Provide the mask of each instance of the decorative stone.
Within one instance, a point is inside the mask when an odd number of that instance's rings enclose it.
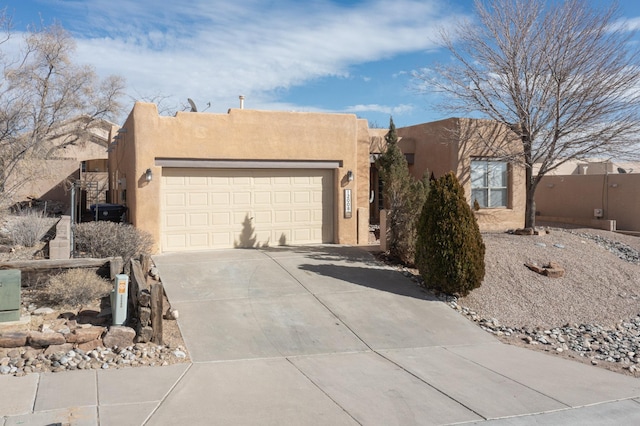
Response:
[[[65,353],[71,350],[73,347],[72,345],[68,343],[63,343],[65,344],[55,345],[50,345],[44,352],[45,355],[50,355],[58,353]]]
[[[104,327],[95,326],[95,327],[75,329],[70,333],[65,336],[67,343],[75,343],[79,344],[89,342],[97,339],[101,336],[105,329]]]
[[[47,347],[51,345],[61,345],[67,342],[63,334],[54,332],[30,332],[28,340],[30,346],[37,347]]]
[[[135,330],[129,327],[123,326],[111,326],[103,338],[103,342],[106,347],[127,347],[133,345],[133,341],[136,336]]]
[[[29,334],[28,332],[23,332],[17,331],[19,332],[12,332],[4,333],[0,334],[0,347],[5,348],[12,348],[24,346],[26,345]]]
[[[151,308],[146,307],[142,307],[140,308],[139,309],[139,317],[140,323],[143,327],[149,325],[151,321]]]
[[[78,344],[76,349],[79,349],[85,352],[93,351],[95,349],[104,346],[103,340],[99,338],[95,340],[94,340],[84,343]]]
[[[515,235],[524,235],[529,236],[534,235],[534,229],[532,228],[522,228],[520,229],[516,229],[514,232]]]
[[[137,334],[136,341],[139,342],[150,342],[153,336],[153,330],[151,327],[147,326],[145,327],[140,327]]]
[[[152,267],[149,271],[149,276],[155,280],[159,280],[159,271],[156,267]]]
[[[179,313],[177,309],[173,309],[170,307],[169,307],[166,312],[164,316],[164,319],[171,320],[177,320],[179,316]]]

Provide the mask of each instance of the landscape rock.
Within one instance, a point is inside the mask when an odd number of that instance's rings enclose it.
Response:
[[[105,346],[110,347],[127,347],[133,345],[133,341],[136,336],[135,330],[129,327],[123,326],[111,326],[103,338],[103,342]]]
[[[77,349],[79,349],[86,352],[89,352],[97,348],[105,346],[101,338],[98,338],[98,339],[83,343],[79,344],[77,344]]]
[[[14,348],[24,346],[26,345],[29,334],[28,332],[22,332],[18,331],[16,332],[9,332],[0,334],[0,347],[5,348]]]
[[[33,331],[29,333],[28,344],[34,347],[47,347],[51,345],[60,345],[66,343],[66,340],[63,334],[54,332],[39,332]]]
[[[67,343],[73,343],[80,344],[89,342],[98,339],[102,334],[105,330],[105,327],[92,326],[87,328],[78,328],[73,330],[65,336]]]
[[[58,352],[63,353],[65,353],[72,350],[73,349],[73,345],[69,343],[63,343],[65,344],[53,345],[48,346],[44,352],[45,355],[49,355],[54,354]]]

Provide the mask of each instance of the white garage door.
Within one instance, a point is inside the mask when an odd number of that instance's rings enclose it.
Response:
[[[218,248],[249,247],[323,243],[333,242],[333,170],[295,169],[225,169],[163,168],[162,176],[161,213],[162,221],[161,242],[163,251],[180,251]]]

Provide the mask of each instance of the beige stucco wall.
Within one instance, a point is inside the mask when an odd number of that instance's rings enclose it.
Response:
[[[137,102],[123,126],[118,143],[109,156],[111,188],[115,196],[112,201],[126,204],[129,209],[129,219],[135,226],[149,232],[159,242],[161,222],[160,197],[162,168],[155,165],[156,159],[164,158],[179,159],[251,160],[341,161],[342,166],[335,171],[335,244],[358,244],[357,208],[368,206],[369,182],[368,176],[369,140],[367,122],[351,114],[299,113],[232,109],[226,114],[180,112],[174,117],[159,116],[156,105]],[[344,190],[348,188],[352,190],[353,218],[344,218]],[[148,183],[143,177],[148,167],[153,171],[154,179]],[[117,184],[122,178],[126,179],[126,202],[122,198],[123,187]],[[354,171],[354,180],[349,182],[345,179],[348,170]]]
[[[416,179],[420,179],[427,172],[439,177],[453,170],[464,188],[468,202],[470,202],[471,187],[470,178],[470,165],[473,157],[493,157],[510,152],[517,152],[520,146],[514,134],[504,127],[492,122],[465,119],[452,118],[398,129],[399,145],[404,154],[414,153],[414,164],[408,168]],[[509,208],[482,209],[475,213],[482,231],[496,231],[522,227],[524,223],[525,199],[525,175],[523,166],[511,163],[509,171]],[[491,149],[488,144],[495,144]]]
[[[536,208],[539,215],[566,218],[594,219],[594,209],[603,209],[603,219],[616,220],[617,230],[640,231],[640,174],[632,174],[575,175],[557,176],[544,176],[537,188],[535,196]]]
[[[26,180],[13,197],[17,201],[21,201],[31,197],[38,198],[48,201],[57,201],[61,203],[65,212],[67,211],[70,201],[69,187],[70,181],[80,178],[80,162],[95,159],[107,159],[107,144],[106,139],[102,141],[87,141],[81,142],[76,145],[71,145],[56,152],[56,158],[45,160],[32,160],[29,166],[30,170],[18,171],[13,177],[17,179]]]

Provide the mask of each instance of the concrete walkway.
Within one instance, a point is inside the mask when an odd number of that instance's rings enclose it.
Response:
[[[165,367],[36,374],[18,378],[0,375],[0,425],[50,424],[105,425],[246,425],[397,425],[471,423],[517,425],[544,424],[640,424],[640,380],[601,369],[500,343],[441,302],[431,299],[407,277],[374,261],[370,254],[357,248],[329,246],[248,250],[230,250],[154,256],[171,303],[180,313],[179,324],[193,363]]]

